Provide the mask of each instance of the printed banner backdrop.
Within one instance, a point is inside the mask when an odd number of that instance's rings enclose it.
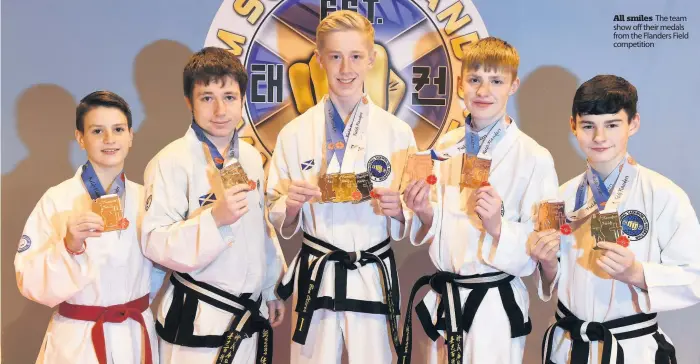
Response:
[[[95,89],[109,89],[125,97],[133,109],[135,140],[125,168],[130,179],[141,182],[145,165],[164,145],[183,135],[191,120],[182,96],[182,68],[190,54],[207,44],[224,48],[241,57],[250,75],[244,112],[243,135],[268,160],[281,127],[317,102],[328,87],[313,56],[316,26],[324,15],[339,9],[352,9],[368,17],[375,26],[378,58],[365,87],[374,101],[412,126],[420,148],[428,148],[442,134],[463,124],[463,103],[456,86],[463,45],[492,34],[516,46],[521,56],[521,87],[507,107],[520,128],[552,152],[561,184],[584,170],[585,162],[567,128],[573,94],[578,84],[600,73],[620,74],[638,87],[642,130],[630,140],[630,153],[643,165],[668,176],[687,192],[696,208],[700,207],[700,170],[692,156],[700,154],[699,129],[691,109],[700,97],[697,61],[700,57],[700,3],[689,0],[662,2],[647,0],[588,1],[444,0],[244,0],[91,2],[86,0],[65,3],[27,0],[2,3],[2,255],[2,363],[34,363],[52,310],[28,300],[17,291],[13,264],[25,220],[46,189],[72,176],[85,157],[73,139],[75,107],[79,99]],[[662,328],[674,339],[680,363],[700,363],[700,350],[695,343],[699,334],[700,306],[659,315]],[[413,282],[421,275],[434,271],[426,247],[416,248],[404,241],[394,244],[404,302]],[[540,302],[528,277],[534,331],[528,338],[525,363],[539,363],[541,335],[553,316],[553,305]],[[291,314],[275,333],[275,363],[288,363]],[[414,362],[425,363],[427,337],[415,326]],[[289,262],[299,246],[299,240],[280,241]]]

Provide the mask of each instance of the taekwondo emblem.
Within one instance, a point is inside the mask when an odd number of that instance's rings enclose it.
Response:
[[[370,175],[372,181],[379,182],[386,180],[389,176],[391,172],[391,165],[388,159],[381,155],[376,155],[369,159],[367,168]]]
[[[29,249],[31,245],[31,239],[26,235],[22,235],[22,236],[19,243],[18,249],[18,253],[21,253]]]
[[[412,127],[420,150],[428,149],[443,133],[463,125],[463,104],[456,80],[461,68],[464,46],[489,35],[475,4],[469,0],[447,0],[431,2],[422,2],[407,0],[348,1],[308,0],[284,0],[269,2],[258,0],[223,0],[207,32],[204,46],[221,47],[240,57],[250,77],[243,110],[247,126],[242,131],[242,139],[254,145],[261,153],[265,162],[271,154],[280,131],[286,124],[315,105],[328,92],[328,82],[315,57],[316,39],[315,31],[321,20],[333,11],[344,10],[355,11],[368,18],[375,28],[374,50],[378,53],[365,82],[364,89],[376,105],[395,115]]]
[[[620,220],[622,231],[629,237],[631,241],[637,241],[642,239],[649,233],[649,223],[647,217],[642,212],[635,210],[627,210],[620,215]]]

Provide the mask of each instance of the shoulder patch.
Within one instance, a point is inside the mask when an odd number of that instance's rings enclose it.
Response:
[[[18,248],[18,253],[21,253],[29,249],[31,245],[31,241],[30,237],[26,235],[21,236]]]
[[[386,180],[389,176],[391,172],[391,166],[389,160],[385,157],[381,155],[375,155],[369,159],[367,167],[372,181],[379,182]]]
[[[631,241],[637,241],[643,239],[648,234],[649,228],[649,222],[646,216],[641,212],[637,210],[627,210],[620,215],[620,222],[623,233],[629,237]]]

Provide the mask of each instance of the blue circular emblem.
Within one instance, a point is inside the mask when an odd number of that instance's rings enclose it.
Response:
[[[637,241],[643,239],[647,234],[649,230],[649,223],[647,217],[642,212],[635,210],[629,210],[622,213],[620,217],[621,226],[623,233],[629,237],[631,241]]]
[[[372,181],[379,182],[386,180],[389,176],[391,172],[391,166],[389,160],[385,157],[381,155],[377,155],[370,158],[368,162],[368,170]]]
[[[26,235],[22,235],[22,236],[19,243],[18,249],[18,253],[24,252],[25,251],[29,249],[31,245],[31,239]]]

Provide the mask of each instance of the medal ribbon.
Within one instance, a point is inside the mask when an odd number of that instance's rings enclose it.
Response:
[[[481,159],[486,159],[490,160],[493,150],[498,143],[505,135],[506,129],[510,126],[506,122],[506,115],[494,123],[489,127],[487,127],[478,132],[473,131],[471,124],[471,115],[469,115],[465,122],[465,136],[453,146],[442,151],[438,151],[434,149],[431,150],[431,155],[434,160],[445,160],[460,154],[476,155]]]
[[[362,98],[355,106],[351,114],[350,119],[345,125],[332,102],[328,96],[325,97],[325,109],[326,157],[327,169],[326,174],[338,173],[340,171],[343,173],[361,173],[366,171],[366,167],[364,159],[369,110],[369,100],[365,94]],[[335,155],[337,162],[333,163],[333,155]],[[332,144],[333,149],[329,148]]]
[[[82,167],[81,178],[92,200],[95,200],[105,195],[114,194],[118,195],[123,202],[123,197],[125,190],[125,176],[123,171],[117,176],[110,186],[107,193],[99,180],[90,161],[87,161]]]
[[[582,178],[577,190],[575,208],[573,213],[568,216],[569,221],[575,221],[581,219],[589,215],[596,210],[602,213],[613,212],[618,210],[618,206],[624,201],[638,173],[638,167],[630,162],[632,159],[628,154],[622,162],[605,180],[595,171],[588,165],[586,173]],[[587,192],[591,190],[590,194]]]
[[[199,141],[206,145],[210,153],[214,163],[219,170],[223,169],[225,160],[216,147],[205,134],[203,129],[196,123],[193,121],[191,126],[194,131],[196,136]],[[235,129],[228,148],[227,155],[227,160],[237,160],[239,157],[239,146],[238,129]]]

